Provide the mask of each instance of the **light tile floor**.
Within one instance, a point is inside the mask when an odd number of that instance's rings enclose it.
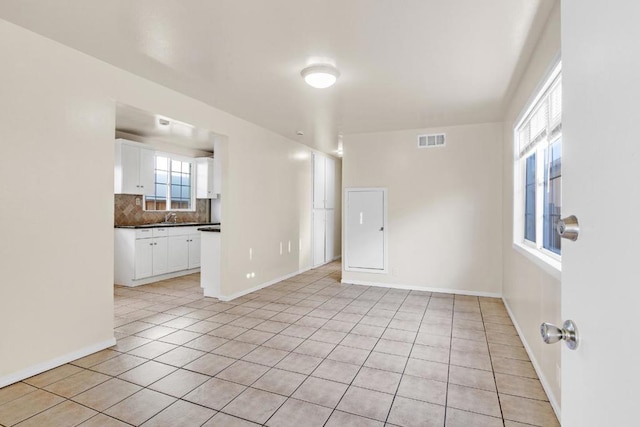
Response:
[[[115,287],[115,320],[117,345],[0,390],[0,426],[114,426],[133,425],[156,426],[251,426],[255,423],[271,426],[526,426],[555,426],[559,424],[501,300],[495,299],[340,284],[340,263],[332,263],[227,303],[203,297],[197,274],[135,288]]]

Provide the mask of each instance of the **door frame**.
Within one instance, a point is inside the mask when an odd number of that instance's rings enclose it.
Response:
[[[386,187],[349,187],[344,189],[343,210],[342,224],[344,228],[343,239],[343,254],[344,270],[348,271],[369,273],[382,274],[388,274],[389,267],[388,258],[388,190]],[[348,231],[348,215],[349,205],[348,200],[350,192],[363,192],[365,191],[379,191],[383,193],[383,252],[383,269],[371,269],[365,268],[349,267],[348,258],[348,252],[347,248],[349,232]]]

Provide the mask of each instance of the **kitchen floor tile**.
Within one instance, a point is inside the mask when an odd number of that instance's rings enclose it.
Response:
[[[322,427],[331,414],[332,410],[328,408],[295,399],[288,399],[274,414],[267,423],[267,426],[282,427],[297,427],[302,425],[312,427]]]
[[[248,387],[216,378],[212,378],[195,389],[182,398],[188,401],[216,410],[220,410]]]
[[[100,412],[127,398],[141,389],[139,386],[114,378],[107,381],[97,386],[74,397],[73,400],[83,405]]]
[[[273,368],[270,370],[257,380],[252,386],[254,388],[279,394],[286,396],[290,396],[300,385],[307,378],[305,375],[293,372]]]
[[[143,389],[138,392],[106,410],[105,414],[130,424],[137,425],[141,424],[164,409],[176,400],[170,396],[147,389]]]
[[[179,400],[156,415],[144,424],[144,427],[163,427],[186,426],[200,426],[212,417],[216,412],[210,409],[181,400]]]
[[[51,393],[41,390],[37,390],[30,393],[26,394],[1,406],[0,407],[0,424],[8,426],[15,424],[32,416],[48,409],[64,401],[64,399]]]
[[[396,397],[394,401],[389,415],[388,422],[395,425],[411,427],[438,427],[444,425],[445,411],[445,407],[422,401],[414,400],[402,397]]]
[[[350,386],[338,405],[337,409],[346,412],[370,418],[381,421],[385,421],[393,400],[393,395],[365,389],[357,387]]]
[[[275,394],[255,389],[248,388],[224,408],[224,412],[228,414],[261,424],[265,423],[288,398]]]
[[[331,408],[334,408],[338,403],[344,394],[349,385],[341,383],[313,377],[308,377],[295,392],[292,397],[302,400]]]

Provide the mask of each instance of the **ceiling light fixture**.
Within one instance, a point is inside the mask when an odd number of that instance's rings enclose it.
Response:
[[[336,81],[340,74],[338,70],[333,65],[327,64],[315,64],[304,68],[300,73],[308,85],[320,89],[332,86]]]

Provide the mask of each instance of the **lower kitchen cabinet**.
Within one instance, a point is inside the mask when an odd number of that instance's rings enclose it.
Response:
[[[200,233],[196,227],[168,227],[164,228],[153,228],[135,229],[115,228],[115,283],[127,286],[134,286],[164,279],[166,275],[177,276],[181,274],[189,274],[197,270],[200,266]]]
[[[135,239],[135,246],[134,279],[142,279],[147,277],[160,275],[168,272],[167,255],[167,250],[168,246],[166,237],[155,238]]]

